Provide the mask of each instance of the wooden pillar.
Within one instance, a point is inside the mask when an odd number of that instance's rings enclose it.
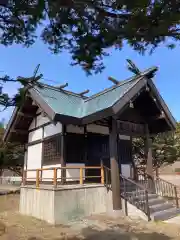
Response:
[[[112,194],[113,206],[113,210],[120,210],[122,206],[121,205],[120,187],[120,183],[119,166],[118,161],[117,142],[117,124],[116,120],[112,118],[110,129],[109,141],[110,151],[110,158],[111,174],[111,178]]]
[[[152,150],[152,140],[149,135],[149,132],[148,125],[146,125],[146,129],[145,144],[145,155],[147,162],[146,167],[146,171],[149,175],[153,177],[153,165]]]
[[[41,158],[41,170],[43,168],[44,160],[44,127],[42,127],[42,145]],[[40,180],[43,181],[43,178],[42,180],[43,176],[43,171],[41,171],[40,176]],[[36,118],[37,120],[37,117]]]
[[[66,125],[62,124],[62,128],[61,143],[61,167],[65,167],[66,165]],[[64,184],[66,179],[66,169],[61,169],[61,174],[62,180],[61,178],[61,183]]]
[[[87,140],[87,126],[84,126],[84,163],[86,167],[88,164],[88,148],[87,143],[88,145]],[[88,169],[83,170],[85,171],[85,177],[88,175]],[[85,178],[85,181],[89,179],[87,179]]]

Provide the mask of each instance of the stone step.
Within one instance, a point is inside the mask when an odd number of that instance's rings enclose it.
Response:
[[[150,213],[153,213],[161,211],[171,209],[169,208],[173,208],[173,205],[170,203],[165,202],[163,205],[162,203],[160,204],[153,205],[149,207],[150,209]]]
[[[145,193],[143,192],[137,192],[139,193],[133,192],[127,192],[128,197],[129,196],[132,196],[133,199],[138,199],[142,200],[142,198],[145,198]],[[155,199],[159,197],[155,194],[148,193],[148,199],[150,200],[151,199]]]
[[[167,220],[176,216],[179,214],[180,214],[180,209],[178,209],[174,207],[166,210],[159,211],[151,214],[151,220],[157,221],[161,220],[162,221]]]
[[[149,199],[148,204],[149,202],[149,207],[153,206],[154,205],[160,204],[164,204],[167,202],[165,200],[159,197],[153,199]]]

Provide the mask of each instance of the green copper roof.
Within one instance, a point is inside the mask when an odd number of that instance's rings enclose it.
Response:
[[[165,122],[162,128],[159,129],[160,124],[158,119],[152,123],[150,127],[152,134],[167,131],[175,130],[176,122],[164,101],[160,95],[151,78],[153,77],[153,73],[158,69],[154,67],[143,72],[139,75],[131,78],[131,79],[120,82],[118,84],[111,87],[90,97],[83,97],[77,94],[55,87],[44,84],[42,88],[35,88],[29,89],[29,93],[32,99],[27,98],[21,109],[17,107],[14,111],[10,121],[9,122],[3,138],[4,142],[14,138],[19,141],[19,135],[18,131],[14,133],[10,131],[11,128],[15,129],[19,129],[20,121],[25,125],[25,118],[18,114],[19,111],[23,111],[23,106],[29,106],[29,103],[33,104],[33,100],[35,102],[34,115],[37,109],[37,106],[41,108],[51,120],[57,122],[59,121],[65,124],[85,125],[113,116],[120,116],[122,110],[129,105],[130,100],[134,100],[140,92],[142,90],[147,86],[157,101],[159,110],[164,112],[165,116]],[[23,142],[25,138],[21,136]],[[30,125],[27,124],[27,130]]]
[[[96,95],[91,97],[91,98],[85,100],[82,114],[82,117],[84,117],[94,113],[110,107],[114,105],[118,100],[120,100],[123,95],[131,88],[141,79],[139,78],[135,80],[127,81],[126,83],[120,84],[119,85],[105,91],[101,94]]]
[[[119,84],[112,87],[104,91],[94,95],[88,98],[84,98],[76,94],[70,92],[46,85],[42,86],[44,88],[36,89],[36,91],[41,97],[52,109],[55,113],[59,114],[78,118],[82,118],[94,113],[110,107],[114,105],[123,95],[139,81],[142,77],[137,77],[139,78],[135,78],[125,81],[119,83]]]
[[[73,94],[71,94],[65,91],[61,90],[59,90],[56,88],[44,85],[46,86],[42,87],[44,88],[38,89],[38,92],[43,99],[53,110],[56,113],[69,116],[77,117],[81,116],[81,109],[83,104],[83,100],[80,96]]]

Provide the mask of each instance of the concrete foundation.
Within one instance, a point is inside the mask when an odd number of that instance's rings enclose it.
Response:
[[[70,186],[66,186],[59,188],[54,189],[48,186],[42,186],[38,189],[35,188],[35,186],[25,186],[21,187],[20,196],[20,213],[26,215],[32,216],[45,221],[51,224],[56,224],[67,223],[70,221],[94,214],[106,213],[114,216],[114,212],[112,206],[112,192],[107,190],[103,185],[84,185],[82,186],[78,185],[74,186]],[[122,199],[122,214],[127,213],[130,217],[147,219],[146,215],[134,206],[128,203],[125,203],[124,199]]]

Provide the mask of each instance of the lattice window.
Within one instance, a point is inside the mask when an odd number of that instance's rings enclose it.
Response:
[[[53,136],[44,141],[43,152],[43,164],[46,165],[56,164],[61,163],[61,136],[59,135],[57,136]]]

